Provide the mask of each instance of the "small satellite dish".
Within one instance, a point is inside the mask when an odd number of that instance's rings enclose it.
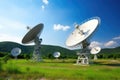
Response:
[[[98,17],[95,17],[91,18],[88,20],[79,25],[80,24],[75,25],[75,29],[70,35],[67,39],[66,42],[66,46],[70,47],[74,47],[80,45],[81,45],[82,50],[81,51],[79,55],[78,54],[78,58],[76,62],[78,63],[76,64],[88,64],[89,63],[88,60],[88,54],[89,50],[88,49],[89,43],[88,39],[89,40],[88,38],[90,38],[91,34],[95,31],[97,27],[100,23],[100,18]]]
[[[101,48],[99,47],[95,47],[91,49],[90,53],[94,55],[94,60],[98,59],[97,58],[97,54],[101,51]]]
[[[60,52],[54,52],[53,56],[56,58],[60,57]]]
[[[90,53],[92,54],[96,54],[100,52],[101,50],[101,48],[99,47],[95,47],[91,49]]]
[[[21,49],[17,47],[15,49],[14,47],[11,51],[12,57],[13,55],[16,59],[17,57],[21,52]]]
[[[45,25],[41,23],[37,25],[31,29],[30,30],[23,38],[22,41],[23,44],[27,44],[33,42],[35,43],[33,54],[33,59],[37,61],[41,61],[42,59],[40,53],[40,51],[42,39],[39,39],[39,37],[43,29],[44,26]]]

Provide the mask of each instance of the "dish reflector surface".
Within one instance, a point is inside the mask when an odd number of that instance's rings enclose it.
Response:
[[[101,48],[99,47],[95,47],[91,49],[90,53],[92,54],[96,54],[100,52],[101,50]]]
[[[56,52],[52,55],[57,58],[60,56],[60,52]]]
[[[21,49],[19,48],[14,48],[11,50],[11,54],[15,57],[16,57],[21,53]]]
[[[39,37],[43,29],[43,25],[44,26],[42,23],[37,25],[29,31],[24,37],[22,40],[22,44],[23,42],[24,44],[32,42],[36,37]]]
[[[70,33],[70,35],[66,41],[66,45],[69,47],[75,46],[79,44],[84,40],[88,38],[94,31],[97,27],[100,21],[101,20],[97,17],[95,18],[93,18],[80,25],[77,25],[76,28],[72,33],[71,35]]]

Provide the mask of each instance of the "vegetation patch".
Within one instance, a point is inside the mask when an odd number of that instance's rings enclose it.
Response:
[[[120,78],[120,66],[114,66],[107,65],[105,64],[109,64],[107,63],[112,64],[114,63],[110,60],[101,60],[91,61],[95,63],[88,66],[73,65],[76,63],[72,63],[76,60],[72,59],[64,60],[64,64],[62,61],[63,60],[50,60],[48,59],[43,62],[35,62],[28,60],[29,61],[22,59],[14,60],[10,59],[7,63],[0,63],[2,64],[1,71],[2,69],[2,73],[0,70],[0,80],[10,79],[13,80],[21,80],[19,79],[26,80],[30,80],[28,79],[35,80],[39,79],[48,80],[119,80]],[[120,62],[118,63],[117,59],[116,61],[118,65]],[[71,64],[70,62],[71,60]],[[95,64],[96,63],[98,64]]]

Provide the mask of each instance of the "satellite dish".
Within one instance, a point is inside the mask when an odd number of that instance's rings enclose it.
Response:
[[[85,22],[80,25],[76,25],[75,27],[76,27],[74,31],[73,31],[71,35],[70,33],[70,35],[66,41],[66,45],[69,47],[71,47],[75,46],[79,44],[90,36],[95,30],[99,24],[100,23],[100,19],[97,17],[90,19],[89,20]]]
[[[97,58],[97,54],[101,51],[101,48],[99,47],[95,47],[91,49],[90,53],[94,55],[94,60],[98,59]]]
[[[40,51],[42,39],[39,39],[39,37],[43,29],[44,25],[44,24],[41,23],[37,25],[31,29],[30,30],[23,38],[22,41],[23,44],[27,44],[33,42],[35,43],[33,54],[33,60],[40,61],[42,60],[40,53]]]
[[[11,51],[12,57],[13,55],[16,59],[17,57],[21,52],[21,49],[17,47],[15,49],[14,47]]]
[[[79,55],[78,54],[77,64],[88,64],[89,63],[88,60],[88,54],[89,50],[88,49],[89,43],[88,39],[96,29],[97,27],[100,23],[100,18],[98,17],[94,17],[92,18],[91,18],[88,20],[79,25],[80,24],[75,25],[75,29],[70,35],[67,39],[66,42],[66,46],[70,47],[74,47],[79,45],[83,45],[81,47],[82,49]]]
[[[56,58],[60,57],[60,52],[54,52],[53,56]]]
[[[91,49],[90,53],[92,54],[96,54],[100,52],[101,50],[101,48],[99,47],[95,47]]]
[[[24,44],[26,44],[34,41],[36,37],[39,37],[43,29],[43,25],[44,26],[42,23],[37,25],[33,28],[23,37],[22,42]]]

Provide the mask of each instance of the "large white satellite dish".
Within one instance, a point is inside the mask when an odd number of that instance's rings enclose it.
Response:
[[[101,51],[101,48],[99,47],[93,47],[90,52],[90,53],[94,55],[94,60],[98,59],[97,58],[97,54]]]
[[[81,53],[78,57],[77,64],[80,64],[78,63],[83,64],[88,64],[88,56],[86,55],[88,52],[88,48],[89,44],[88,39],[91,35],[96,29],[97,27],[100,23],[100,18],[99,17],[95,17],[93,18],[92,18],[79,25],[75,25],[75,29],[70,35],[67,39],[66,42],[66,46],[70,47],[74,47],[78,45],[82,45],[82,49]]]
[[[16,59],[17,57],[21,52],[21,49],[17,47],[15,49],[14,47],[11,51],[12,57],[13,55]]]
[[[39,37],[43,29],[44,25],[44,24],[41,23],[37,25],[31,29],[30,30],[23,38],[22,41],[23,44],[25,44],[33,42],[35,43],[33,55],[33,59],[37,61],[41,61],[42,59],[40,53],[40,51],[42,39],[39,39]]]
[[[56,58],[60,57],[60,52],[55,52],[54,51],[53,56]]]
[[[86,39],[94,32],[98,25],[100,21],[101,20],[97,17],[95,18],[90,19],[84,23],[80,25],[76,25],[76,29],[72,32],[72,35],[71,33],[66,42],[66,44],[69,48],[70,47],[75,46],[82,42],[82,41]]]

